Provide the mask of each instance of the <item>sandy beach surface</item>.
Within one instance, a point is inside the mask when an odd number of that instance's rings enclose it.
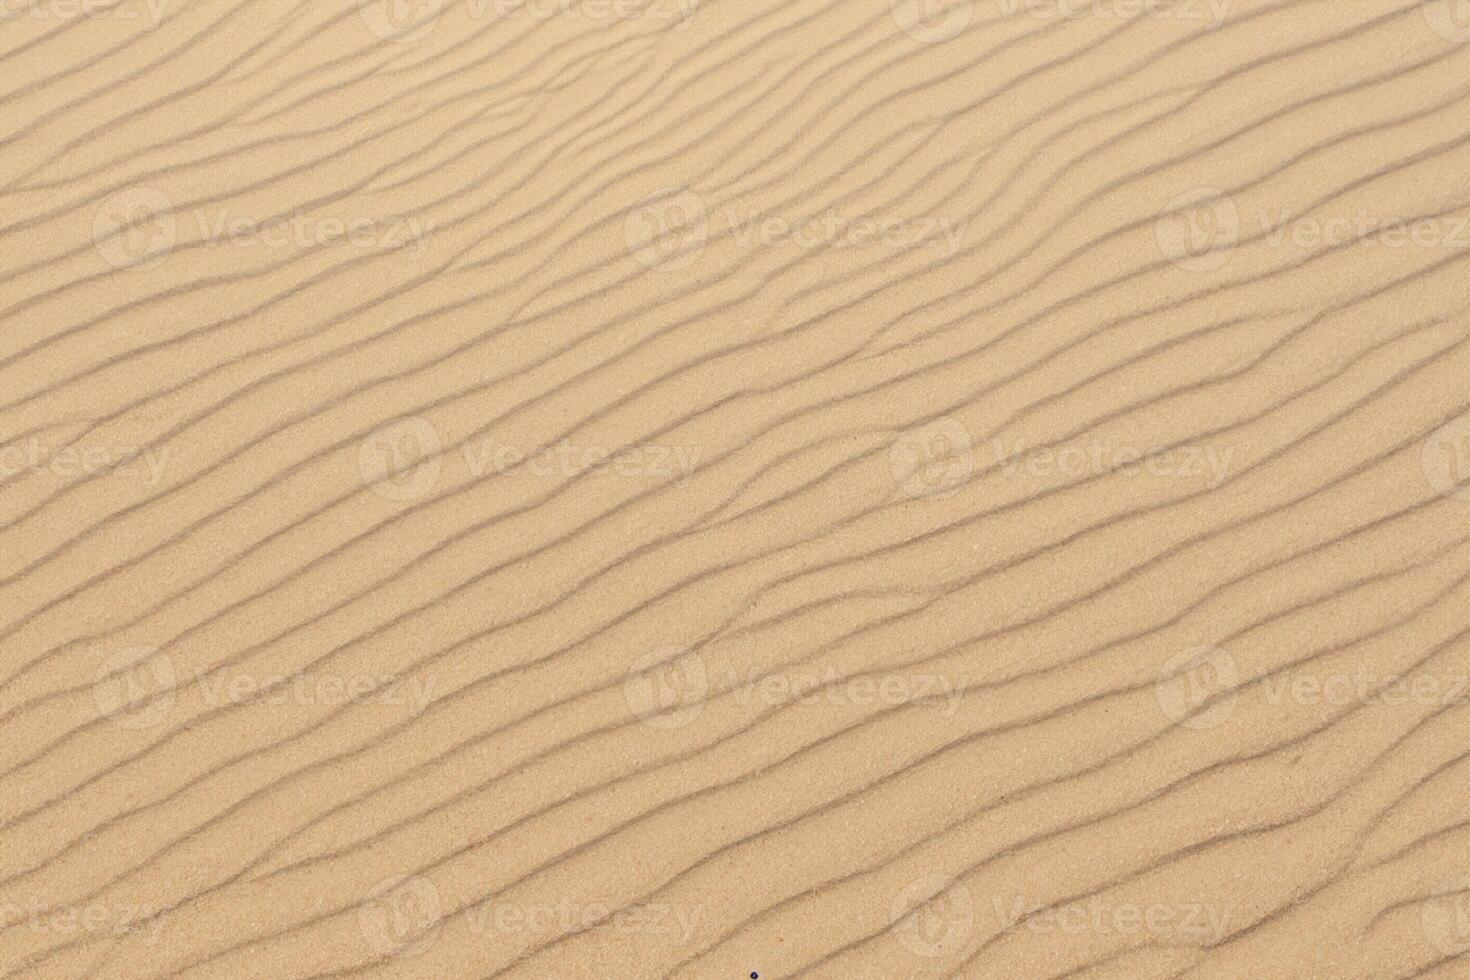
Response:
[[[0,977],[33,978],[965,978],[1470,978],[1470,4],[1464,0],[0,0]]]

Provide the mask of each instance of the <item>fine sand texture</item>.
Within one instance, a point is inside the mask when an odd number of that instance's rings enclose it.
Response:
[[[1264,980],[1470,976],[1470,0],[0,0],[0,978],[903,979],[913,977]]]

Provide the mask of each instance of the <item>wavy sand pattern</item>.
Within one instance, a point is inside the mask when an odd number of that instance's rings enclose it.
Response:
[[[1470,1],[1425,0],[0,0],[0,974],[7,977],[1138,978],[1470,978]]]

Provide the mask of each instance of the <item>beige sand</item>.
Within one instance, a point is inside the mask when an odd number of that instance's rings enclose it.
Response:
[[[1465,749],[1470,670],[1470,3],[1427,0],[0,0],[0,970],[9,977],[1234,978],[1470,976],[1470,750]]]

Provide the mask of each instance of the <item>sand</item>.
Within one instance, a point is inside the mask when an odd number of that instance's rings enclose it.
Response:
[[[17,977],[834,978],[1382,978],[1470,976],[1470,713],[1470,3],[1427,0],[0,0],[0,975]]]

